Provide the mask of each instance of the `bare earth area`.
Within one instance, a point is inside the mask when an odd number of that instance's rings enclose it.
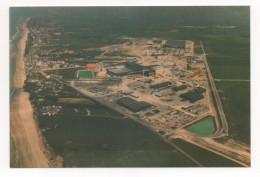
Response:
[[[16,147],[18,155],[19,167],[49,167],[50,165],[49,161],[46,157],[44,153],[45,152],[43,143],[40,132],[36,123],[33,117],[33,110],[29,100],[29,94],[23,91],[23,84],[26,77],[24,71],[24,66],[23,57],[26,45],[26,41],[28,36],[28,29],[26,28],[26,24],[29,19],[27,19],[22,25],[23,32],[20,40],[18,43],[18,48],[16,62],[16,71],[14,77],[14,89],[15,87],[14,93],[10,101],[10,126],[11,136],[13,137]]]

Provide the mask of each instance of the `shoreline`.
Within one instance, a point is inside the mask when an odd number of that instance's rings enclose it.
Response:
[[[23,61],[26,43],[28,37],[29,31],[26,26],[30,18],[26,18],[21,24],[21,32],[20,30],[21,37],[17,43],[17,50],[15,60],[15,71],[13,77],[13,91],[12,96],[10,99],[10,138],[12,137],[15,143],[16,148],[18,155],[19,167],[29,167],[33,168],[38,167],[51,167],[54,165],[47,156],[49,152],[43,142],[43,138],[35,118],[32,106],[29,100],[29,93],[24,92],[23,89],[24,81],[26,77],[24,70],[24,61]]]

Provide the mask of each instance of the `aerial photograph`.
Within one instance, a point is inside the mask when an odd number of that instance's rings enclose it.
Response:
[[[84,6],[64,7],[9,7],[9,61],[10,135],[10,168],[81,168],[104,167],[251,167],[250,108],[250,6]]]

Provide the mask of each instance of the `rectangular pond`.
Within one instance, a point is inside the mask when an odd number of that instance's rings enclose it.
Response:
[[[189,131],[193,133],[206,134],[210,134],[215,132],[215,130],[216,130],[214,117],[210,116],[208,116],[204,118],[185,128],[185,130]]]

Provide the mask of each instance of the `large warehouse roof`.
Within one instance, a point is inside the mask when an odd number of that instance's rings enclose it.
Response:
[[[153,71],[152,68],[154,66],[142,66],[136,63],[132,62],[126,62],[125,64],[125,68],[118,68],[108,69],[108,74],[113,75],[119,75],[123,76],[121,75],[136,74],[142,74],[144,72],[145,75],[149,74],[148,73]]]
[[[194,102],[199,100],[205,97],[200,93],[195,91],[190,91],[185,93],[184,93],[180,95],[180,97],[190,101],[190,102]]]
[[[143,101],[139,102],[135,100],[128,97],[124,97],[119,99],[118,98],[117,103],[120,105],[134,112],[138,112],[146,109],[152,106],[152,105],[148,103]]]
[[[126,65],[127,68],[134,71],[140,71],[146,68],[143,67],[145,66],[142,66],[136,63],[132,62],[127,62]]]
[[[150,85],[150,88],[153,89],[158,89],[159,88],[168,86],[172,84],[171,82],[167,81],[166,82],[158,83],[159,84]]]
[[[127,68],[116,68],[114,69],[108,69],[109,72],[116,74],[122,74],[130,72],[131,72],[133,71]]]
[[[164,46],[164,47],[179,48],[185,48],[186,44],[186,41],[174,40],[167,40],[167,41]]]

